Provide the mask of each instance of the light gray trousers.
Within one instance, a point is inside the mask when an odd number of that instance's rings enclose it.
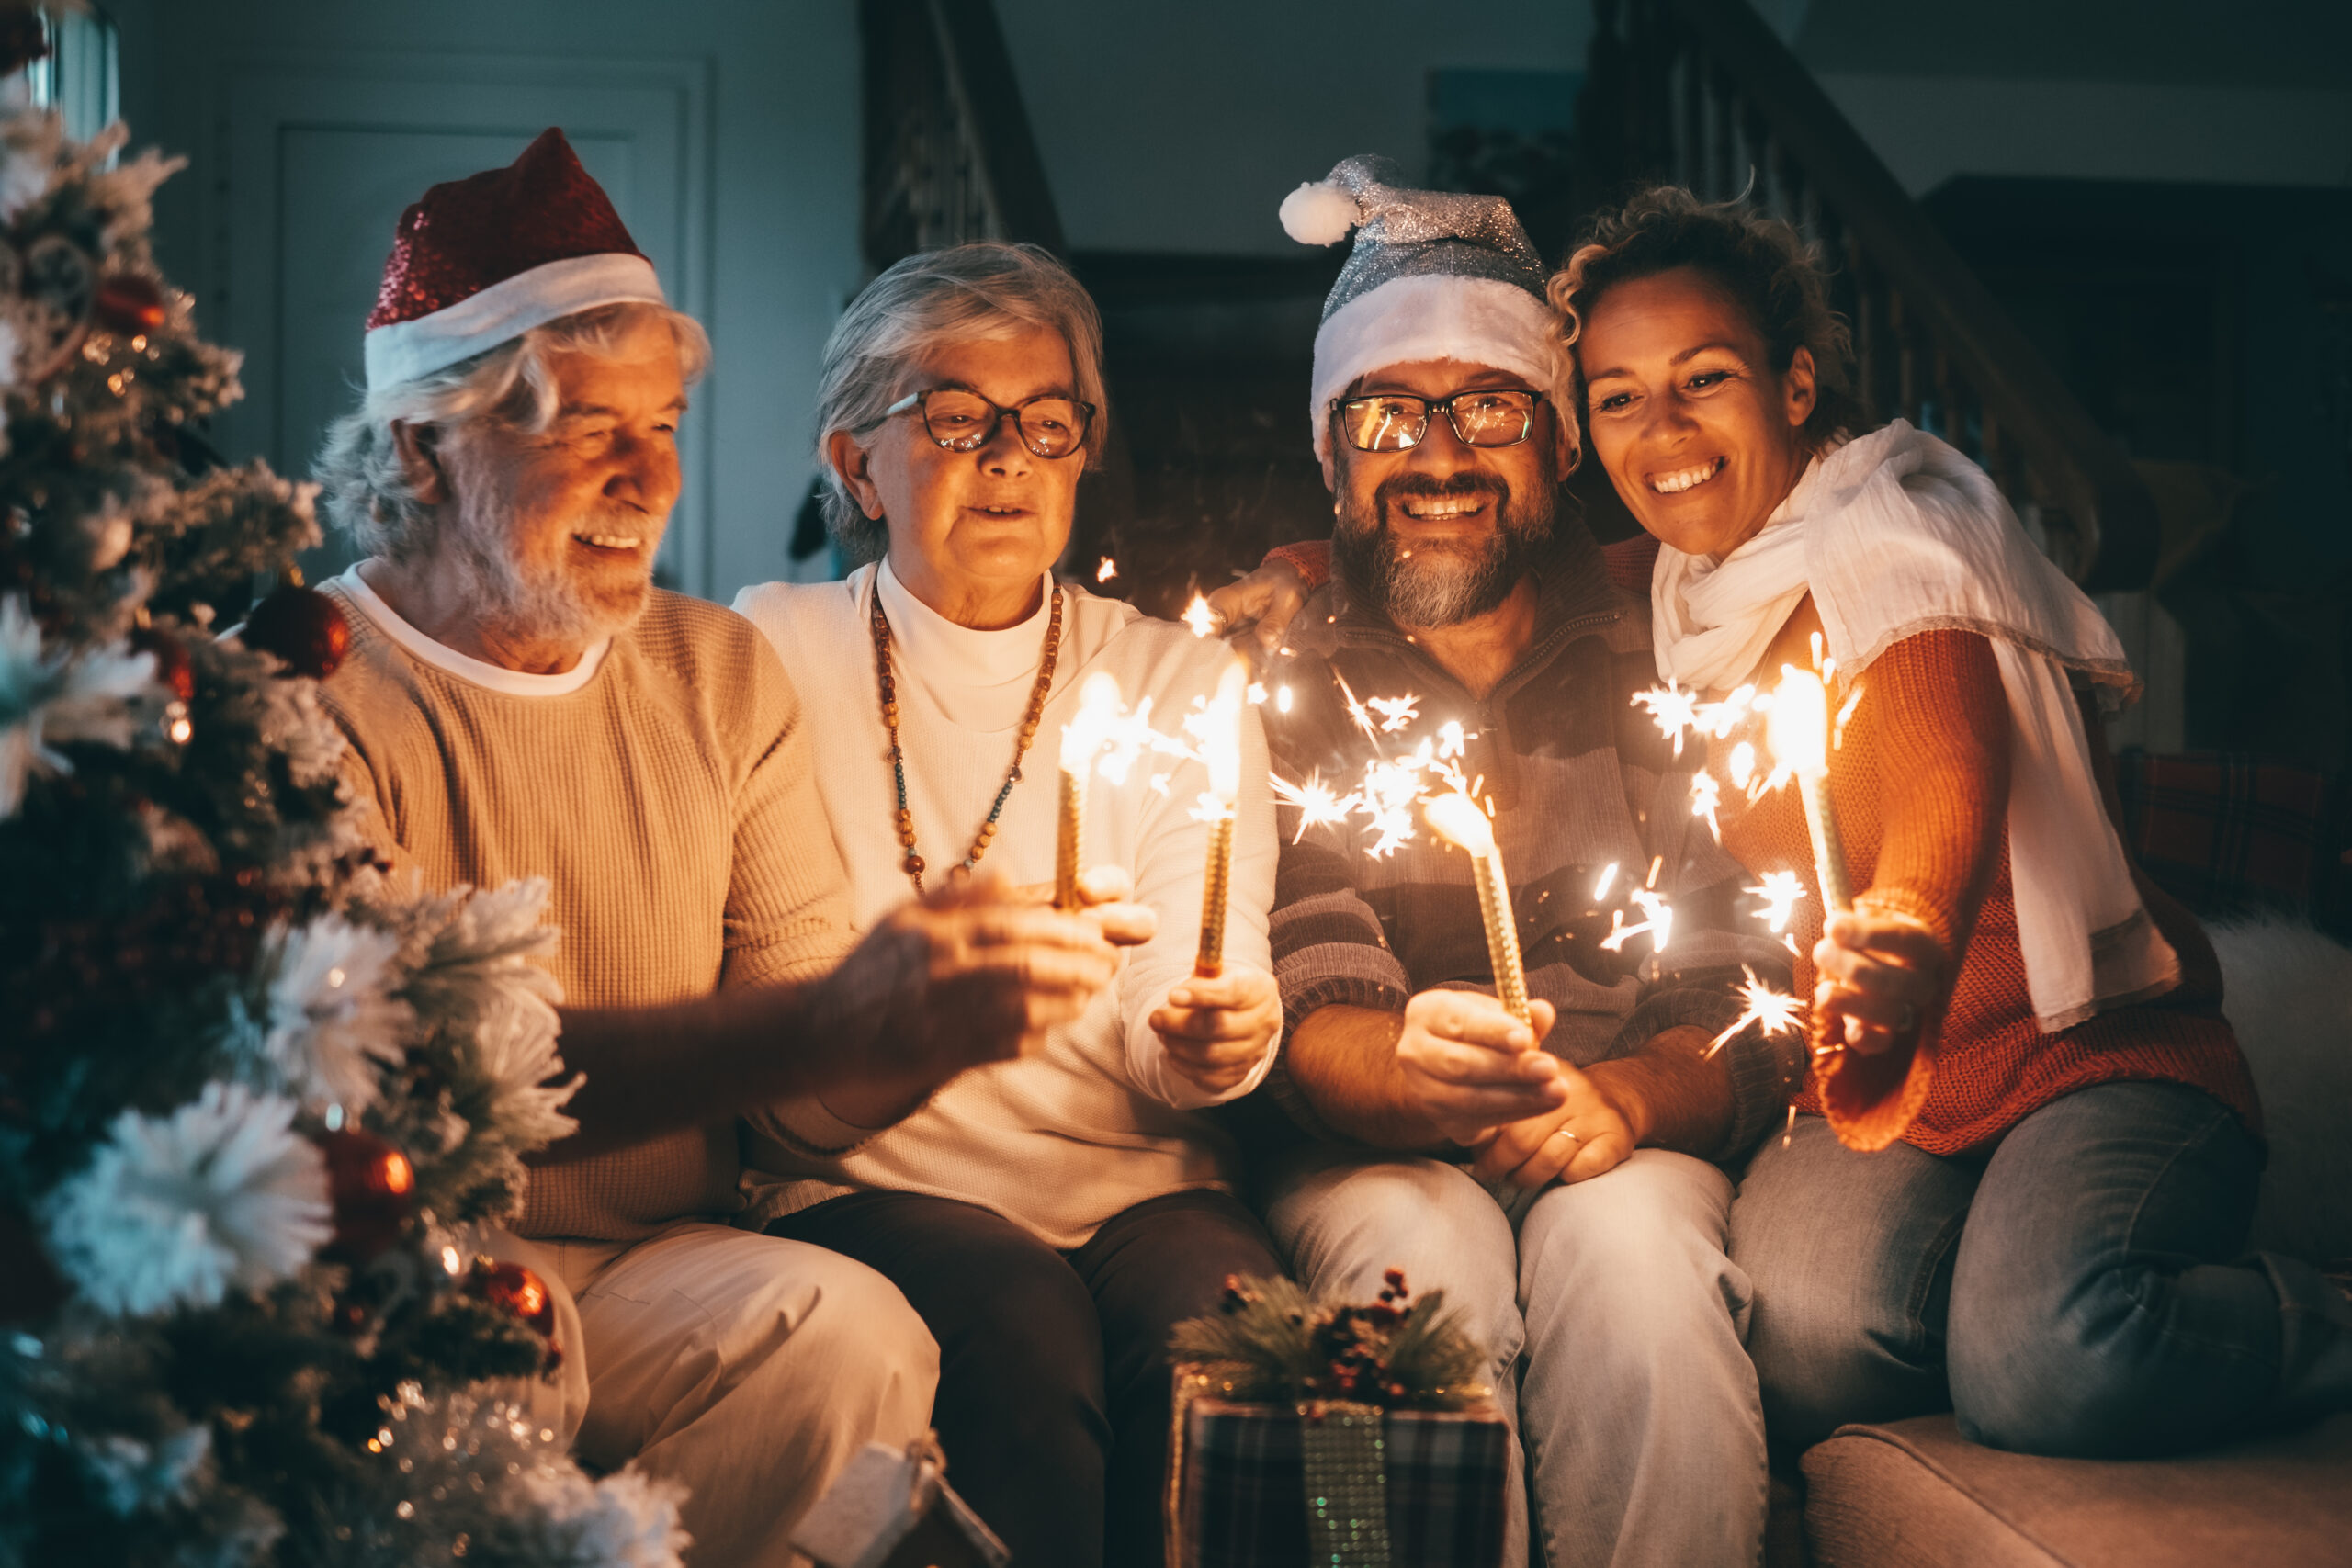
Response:
[[[1529,1494],[1547,1568],[1750,1568],[1761,1559],[1768,1466],[1757,1376],[1745,1348],[1749,1283],[1724,1253],[1732,1182],[1717,1168],[1690,1156],[1645,1148],[1610,1173],[1573,1186],[1489,1190],[1450,1163],[1323,1145],[1300,1151],[1273,1168],[1266,1187],[1268,1227],[1309,1292],[1371,1301],[1386,1269],[1402,1269],[1415,1297],[1441,1288],[1474,1337],[1491,1348],[1498,1404],[1514,1422],[1505,1562],[1511,1568],[1529,1562]]]

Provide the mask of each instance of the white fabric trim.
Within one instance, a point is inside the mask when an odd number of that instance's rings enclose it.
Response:
[[[379,327],[365,333],[365,357],[368,389],[374,391],[426,375],[495,347],[552,320],[605,305],[633,301],[665,304],[667,300],[651,263],[641,256],[609,253],[548,262],[485,288],[461,300],[423,317]]]
[[[1321,324],[1315,344],[1309,413],[1315,450],[1319,459],[1329,457],[1329,402],[1360,377],[1389,366],[1445,359],[1521,374],[1538,390],[1554,392],[1550,338],[1555,329],[1549,308],[1525,290],[1496,280],[1451,275],[1421,275],[1393,279],[1351,299]]]
[[[382,635],[420,661],[476,686],[523,697],[550,697],[565,695],[583,689],[596,675],[613,640],[608,635],[587,649],[571,671],[553,675],[514,671],[471,658],[446,646],[403,619],[363,580],[356,564],[330,581],[351,599]]]
[[[2007,835],[2020,944],[2038,1026],[2052,1033],[2108,1009],[2170,990],[2180,977],[2177,956],[2146,913],[2099,791],[2069,674],[2084,674],[2119,706],[2138,690],[2118,638],[2089,600],[2031,545],[1985,471],[1948,445],[1900,420],[1815,458],[1762,531],[1719,560],[1661,547],[1652,580],[1655,652],[1661,677],[1709,690],[1770,679],[1755,663],[1805,592],[1811,592],[1841,675],[1859,676],[1893,643],[1931,629],[1967,629],[1990,639],[2012,718]]]

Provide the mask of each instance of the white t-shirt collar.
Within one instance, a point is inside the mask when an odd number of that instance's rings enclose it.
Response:
[[[594,677],[612,644],[609,635],[589,648],[571,670],[556,675],[514,671],[477,660],[447,647],[405,621],[365,581],[355,564],[332,581],[366,615],[378,631],[417,660],[471,684],[510,694],[530,697],[561,696],[582,690]]]

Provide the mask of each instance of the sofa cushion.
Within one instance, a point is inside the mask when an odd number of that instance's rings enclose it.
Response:
[[[1820,1568],[2202,1568],[2223,1562],[2287,1567],[2352,1562],[2352,1415],[2177,1459],[2106,1461],[2037,1458],[1988,1449],[1963,1440],[1949,1414],[1880,1425],[1849,1425],[1804,1454],[1807,1534]]]

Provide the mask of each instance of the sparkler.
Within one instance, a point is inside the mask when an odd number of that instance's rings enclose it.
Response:
[[[1713,1041],[1705,1055],[1711,1057],[1751,1022],[1760,1024],[1763,1035],[1770,1037],[1792,1032],[1800,1027],[1804,1009],[1795,997],[1776,991],[1758,977],[1752,969],[1743,965],[1746,979],[1738,992],[1745,1005],[1741,1015]]]
[[[1057,804],[1055,908],[1067,911],[1078,909],[1080,902],[1078,887],[1089,773],[1118,718],[1122,702],[1115,679],[1108,671],[1097,671],[1081,686],[1079,714],[1063,727]]]
[[[1508,894],[1501,858],[1486,815],[1467,794],[1450,791],[1428,801],[1423,812],[1433,831],[1472,856],[1490,959],[1499,998],[1508,1011],[1524,1024],[1531,1017],[1514,916]]]
[[[1209,979],[1220,976],[1235,826],[1235,805],[1240,783],[1240,728],[1247,679],[1246,667],[1237,659],[1222,673],[1216,697],[1202,715],[1198,732],[1210,781],[1194,815],[1206,817],[1208,833],[1201,923],[1194,974]]]
[[[1771,698],[1767,737],[1778,768],[1797,776],[1826,912],[1850,908],[1850,893],[1837,819],[1826,780],[1828,728],[1827,695],[1819,676],[1784,664],[1781,685]]]
[[[1218,618],[1204,595],[1196,592],[1181,617],[1196,637],[1205,637],[1213,634],[1217,627]]]

